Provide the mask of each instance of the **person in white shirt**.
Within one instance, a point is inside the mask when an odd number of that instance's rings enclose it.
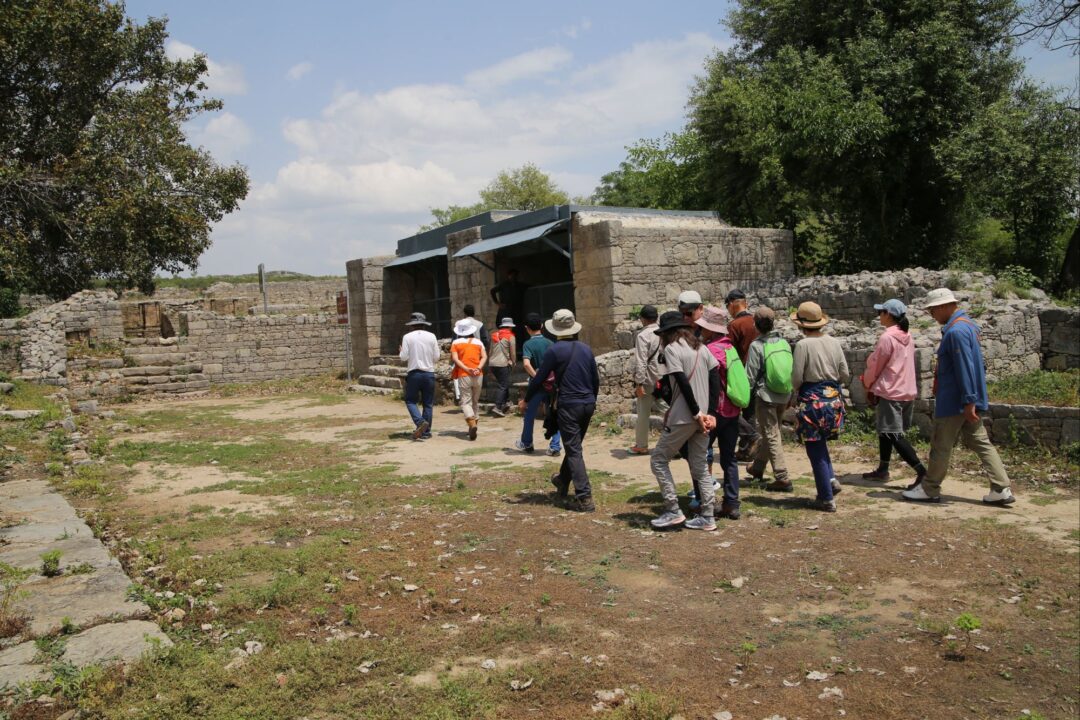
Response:
[[[407,362],[407,373],[405,383],[405,403],[415,426],[412,439],[417,440],[430,438],[435,390],[435,365],[439,358],[440,352],[436,335],[424,328],[432,326],[424,314],[416,312],[405,326],[415,328],[404,335],[399,352],[400,359]],[[422,412],[418,406],[418,401],[423,407]]]

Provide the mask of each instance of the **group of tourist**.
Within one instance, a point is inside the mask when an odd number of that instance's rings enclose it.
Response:
[[[661,313],[652,304],[640,308],[634,381],[638,415],[632,455],[648,455],[665,506],[652,527],[715,530],[715,518],[740,519],[740,459],[747,461],[747,481],[779,493],[793,490],[781,437],[782,420],[792,411],[796,436],[805,449],[815,482],[814,508],[833,513],[840,490],[828,447],[844,427],[846,406],[842,389],[852,377],[840,341],[823,331],[831,320],[816,302],[803,302],[789,317],[804,336],[793,346],[775,331],[776,313],[764,305],[750,312],[745,292],[736,289],[727,294],[723,307],[705,305],[696,290],[679,294],[678,309]],[[916,389],[915,352],[905,304],[896,298],[874,306],[883,331],[859,379],[873,408],[879,441],[879,466],[861,476],[868,481],[888,481],[893,450],[916,474],[901,496],[914,502],[939,502],[953,447],[959,439],[977,454],[993,478],[984,503],[1006,506],[1014,501],[1008,476],[979,416],[988,409],[984,366],[977,327],[959,307],[950,289],[930,291],[923,306],[943,328],[934,382],[935,406],[929,462],[924,466],[906,436],[911,427]],[[560,470],[551,480],[560,499],[571,509],[587,512],[595,509],[582,447],[598,399],[600,378],[592,348],[577,338],[582,328],[570,310],[558,310],[546,322],[537,314],[526,316],[522,361],[530,382],[518,406],[524,418],[521,435],[514,448],[533,453],[534,422],[546,405],[544,432],[551,457],[565,453]],[[493,412],[502,415],[509,410],[509,377],[516,360],[513,318],[504,318],[488,339],[469,306],[465,317],[456,323],[450,351],[457,394],[471,440],[477,439],[478,401],[486,365],[499,385]],[[406,325],[417,328],[404,336],[400,353],[409,366],[404,389],[417,441],[430,436],[438,344],[424,317],[417,312]],[[681,508],[669,463],[678,457],[686,458],[692,480],[689,508],[696,514],[688,520]],[[664,411],[659,439],[650,450],[650,426],[653,409]],[[719,473],[714,474],[714,444],[719,457]],[[765,482],[765,470],[771,465],[772,479]]]

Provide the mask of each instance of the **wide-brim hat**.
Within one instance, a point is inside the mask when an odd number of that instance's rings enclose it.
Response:
[[[658,327],[656,332],[661,333],[681,328],[685,328],[689,329],[693,327],[684,317],[681,312],[675,311],[667,311],[660,315]]]
[[[958,302],[951,289],[947,288],[939,288],[930,291],[927,295],[923,308],[927,309],[941,305]]]
[[[791,314],[790,319],[797,325],[802,328],[809,329],[814,329],[822,327],[829,322],[829,318],[823,312],[821,308],[817,303],[811,301],[807,301],[800,304],[796,312]]]
[[[426,320],[426,317],[423,313],[415,312],[412,313],[409,321],[404,324],[407,326],[413,326],[422,325],[431,326],[430,322]]]
[[[513,319],[509,317],[504,317],[501,321],[499,327],[502,328],[509,328],[513,329],[515,326]]]
[[[697,320],[696,324],[701,327],[720,334],[728,334],[728,328],[727,322],[730,316],[725,309],[714,306],[706,306],[703,310],[702,317]]]
[[[454,334],[459,336],[466,337],[474,335],[480,326],[479,322],[474,319],[469,318],[465,318],[456,322],[453,329]]]
[[[578,334],[582,330],[582,325],[576,321],[574,313],[567,309],[559,309],[553,314],[552,318],[545,322],[545,327],[549,333],[556,337],[564,337]]]

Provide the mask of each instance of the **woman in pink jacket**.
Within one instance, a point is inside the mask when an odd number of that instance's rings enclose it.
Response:
[[[913,402],[917,394],[914,357],[915,353],[914,343],[909,331],[909,322],[906,316],[906,306],[896,298],[874,306],[878,312],[880,323],[885,329],[868,360],[866,369],[861,379],[867,390],[870,403],[875,406],[880,458],[878,468],[862,475],[864,479],[881,481],[888,480],[891,455],[894,447],[903,460],[916,471],[917,476],[909,489],[920,483],[927,472],[905,434],[912,425]]]

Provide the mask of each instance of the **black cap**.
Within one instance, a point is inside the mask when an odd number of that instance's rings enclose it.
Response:
[[[681,312],[677,311],[667,311],[660,316],[659,321],[659,326],[656,332],[663,333],[670,330],[681,328],[691,328],[692,326],[686,321]]]
[[[648,320],[656,320],[658,317],[658,311],[656,307],[652,305],[644,305],[639,312],[639,317]]]
[[[543,325],[543,318],[537,313],[528,313],[525,318],[525,323],[526,327],[532,330],[540,330]]]
[[[745,292],[737,288],[730,291],[725,298],[725,304],[729,304],[736,300],[745,300],[746,296]]]

